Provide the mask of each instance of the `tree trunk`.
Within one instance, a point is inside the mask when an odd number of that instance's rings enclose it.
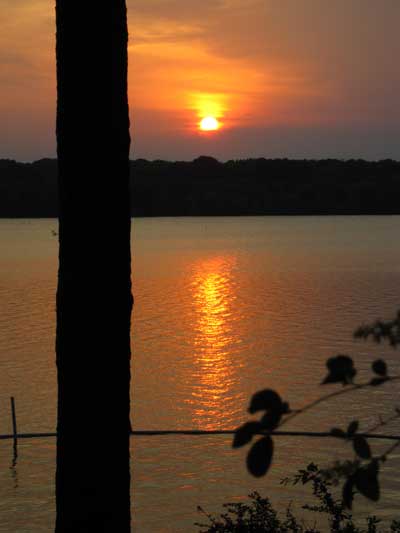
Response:
[[[98,2],[56,0],[57,44],[57,126],[59,198],[59,260],[56,345],[58,380],[57,464],[56,481],[56,532],[112,532],[124,533],[130,531],[130,467],[129,463],[130,363],[130,324],[132,304],[130,266],[129,150],[130,146],[127,88],[127,28],[125,0]]]

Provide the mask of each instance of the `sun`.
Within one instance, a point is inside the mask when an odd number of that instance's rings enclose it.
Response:
[[[220,128],[220,124],[218,120],[214,117],[210,116],[207,116],[202,119],[199,124],[199,128],[203,131],[214,131],[219,129]]]

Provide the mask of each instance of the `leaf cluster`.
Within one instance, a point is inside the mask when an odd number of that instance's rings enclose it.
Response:
[[[241,447],[251,442],[255,435],[265,434],[264,436],[256,441],[252,446],[247,456],[247,466],[250,473],[256,477],[264,476],[268,471],[272,463],[274,448],[274,443],[269,433],[273,430],[278,427],[283,416],[290,413],[289,403],[283,401],[277,392],[270,389],[266,389],[256,393],[252,398],[248,410],[251,415],[261,411],[264,413],[259,421],[249,421],[237,429],[235,433],[232,445],[235,448]]]
[[[371,325],[365,325],[361,326],[355,331],[354,336],[356,338],[366,339],[371,338],[378,343],[387,340],[392,347],[397,347],[400,343],[400,310],[399,310],[395,319],[388,321],[377,321]]]
[[[198,510],[208,519],[208,523],[196,523],[195,525],[201,528],[201,533],[320,533],[328,531],[319,529],[315,524],[309,525],[302,519],[297,518],[290,505],[282,516],[274,509],[268,498],[262,498],[258,492],[253,492],[249,497],[249,503],[230,503],[224,504],[225,511],[217,517],[205,512],[200,506]],[[366,527],[361,527],[356,524],[351,513],[347,511],[342,501],[335,498],[331,491],[332,481],[327,480],[326,473],[318,468],[315,464],[311,463],[306,469],[301,470],[291,479],[282,480],[283,484],[295,484],[311,485],[313,497],[317,500],[315,505],[303,505],[302,508],[311,512],[324,515],[328,518],[329,532],[334,533],[376,533],[388,531],[379,529],[380,520],[373,516],[366,517]],[[394,520],[390,526],[390,532],[395,533],[400,533],[400,521]]]
[[[326,360],[327,373],[321,385],[341,384],[344,388],[327,394],[300,409],[292,411],[287,402],[283,400],[277,392],[271,389],[262,390],[252,396],[248,410],[250,414],[262,413],[260,419],[248,421],[236,430],[232,445],[236,448],[251,444],[247,457],[247,467],[250,473],[256,477],[264,476],[270,470],[274,453],[274,433],[285,423],[305,412],[332,398],[362,389],[379,386],[391,381],[399,380],[398,376],[389,375],[387,364],[383,359],[376,359],[371,366],[372,376],[366,383],[355,383],[357,372],[353,359],[347,355],[340,354]],[[368,432],[359,432],[360,425],[358,420],[352,420],[345,429],[335,427],[331,428],[330,435],[351,445],[354,455],[354,460],[345,462],[346,468],[339,469],[337,463],[333,469],[325,471],[325,482],[329,482],[329,474],[336,484],[343,480],[341,507],[352,509],[354,496],[356,492],[375,502],[380,499],[380,486],[379,481],[380,465],[395,448],[400,444],[400,440],[382,455],[374,457],[369,440],[370,436]],[[355,336],[365,338],[371,335],[378,343],[383,338],[388,338],[391,345],[395,347],[400,339],[400,312],[396,319],[388,323],[378,322],[371,326],[364,326],[356,331]],[[318,487],[322,490],[323,485],[315,485],[317,479],[322,478],[319,472],[318,477],[313,472],[314,488]],[[400,417],[400,410],[395,408],[396,415],[389,420]],[[371,429],[376,429],[387,422],[381,420],[379,424]],[[329,512],[334,513],[332,505]],[[318,497],[323,495],[319,492]]]

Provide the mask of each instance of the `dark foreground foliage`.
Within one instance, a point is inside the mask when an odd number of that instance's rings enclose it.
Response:
[[[389,525],[381,526],[381,521],[375,516],[368,516],[362,526],[355,524],[352,514],[347,509],[343,501],[334,497],[331,490],[334,483],[326,474],[315,465],[311,463],[305,470],[300,470],[293,479],[284,479],[282,483],[302,484],[311,486],[313,495],[316,501],[315,505],[306,504],[301,507],[305,510],[322,515],[327,519],[328,525],[321,530],[312,519],[312,524],[307,523],[305,519],[296,517],[290,505],[282,515],[274,509],[268,498],[262,498],[257,491],[249,495],[249,503],[230,503],[224,504],[225,511],[220,516],[216,517],[206,512],[201,507],[197,508],[207,519],[209,523],[195,523],[200,528],[199,533],[324,533],[382,533],[387,532],[400,533],[400,521],[395,520]],[[323,521],[321,516],[318,522]]]
[[[328,372],[321,384],[325,386],[332,385],[337,389],[300,408],[294,409],[273,389],[266,389],[256,392],[251,399],[248,411],[251,415],[261,413],[261,418],[246,422],[236,430],[232,446],[237,448],[250,444],[247,460],[248,471],[255,477],[261,477],[267,474],[273,464],[274,448],[274,433],[280,430],[283,425],[307,411],[317,408],[334,398],[356,393],[361,390],[370,389],[372,394],[377,387],[400,381],[400,375],[392,374],[386,362],[381,359],[374,360],[371,365],[371,377],[365,382],[356,381],[358,373],[352,358],[347,355],[340,354],[328,359],[326,363]],[[369,440],[378,436],[374,433],[388,423],[400,419],[400,408],[393,404],[393,414],[384,420],[377,412],[377,422],[361,431],[359,419],[351,420],[346,428],[333,427],[327,432],[322,432],[317,436],[331,437],[339,440],[345,445],[350,445],[354,454],[352,459],[334,465],[325,471],[325,479],[337,484],[342,483],[342,497],[345,508],[352,510],[354,496],[357,492],[373,502],[378,502],[381,494],[380,479],[381,466],[400,445],[400,437],[396,435],[387,435],[379,434],[379,438],[389,440],[390,444],[383,453],[376,454]],[[400,343],[400,311],[395,318],[387,322],[378,321],[370,325],[361,326],[354,333],[355,338],[364,339],[373,339],[376,343],[387,342],[395,349]],[[312,432],[302,432],[303,437],[318,435]]]
[[[358,493],[375,502],[379,501],[381,492],[379,479],[380,467],[400,445],[400,436],[379,434],[380,439],[388,439],[392,443],[383,453],[374,454],[369,439],[378,437],[372,433],[389,423],[400,418],[400,408],[393,404],[393,414],[387,419],[378,416],[375,424],[361,433],[359,420],[354,419],[344,428],[334,427],[317,435],[337,439],[352,446],[353,458],[335,463],[327,469],[321,470],[312,463],[304,470],[300,470],[294,478],[286,478],[282,483],[309,485],[316,501],[315,505],[303,504],[302,509],[320,516],[310,524],[294,515],[290,506],[284,515],[278,514],[269,501],[255,492],[249,495],[250,501],[246,503],[229,503],[224,505],[225,511],[218,518],[198,508],[208,520],[207,524],[197,523],[203,533],[261,533],[265,532],[286,533],[292,532],[303,533],[341,532],[348,533],[367,533],[400,532],[400,520],[393,520],[390,525],[384,524],[375,516],[369,516],[362,526],[353,519],[352,510],[354,495]],[[251,399],[248,411],[251,415],[260,414],[260,419],[247,421],[235,431],[232,447],[237,448],[250,444],[247,460],[248,471],[256,478],[267,474],[273,462],[275,433],[286,423],[305,412],[320,406],[329,400],[365,389],[373,390],[382,385],[400,381],[400,375],[393,375],[383,359],[374,359],[371,365],[372,376],[365,382],[356,382],[358,373],[352,358],[347,355],[339,354],[327,360],[326,364],[328,372],[321,384],[341,387],[298,409],[293,409],[275,390],[267,389],[256,392]],[[371,325],[362,326],[355,331],[354,338],[371,339],[377,343],[386,341],[395,349],[400,343],[400,310],[394,319],[387,322],[377,321]],[[332,487],[340,488],[341,495],[339,499],[332,494]],[[302,436],[317,436],[316,432],[301,432]],[[321,522],[327,526],[319,530]]]

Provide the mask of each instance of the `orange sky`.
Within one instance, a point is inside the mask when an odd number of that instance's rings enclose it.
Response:
[[[400,113],[397,101],[400,90],[400,72],[396,64],[400,51],[400,2],[395,0],[205,0],[128,0],[130,39],[129,49],[130,67],[129,87],[134,157],[189,159],[205,153],[224,159],[239,157],[329,157],[400,158],[397,140],[400,132]],[[0,67],[0,157],[30,160],[55,154],[54,122],[55,106],[54,2],[47,0],[1,0]],[[214,133],[199,133],[198,121],[205,115],[217,116],[222,127]]]

